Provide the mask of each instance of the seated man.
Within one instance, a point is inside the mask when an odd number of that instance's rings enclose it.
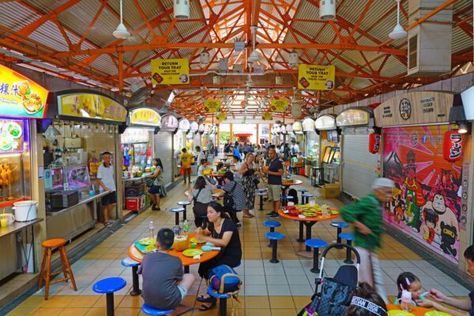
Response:
[[[172,230],[168,228],[159,229],[157,236],[157,252],[149,253],[145,256],[142,262],[143,288],[143,296],[145,304],[149,305],[155,308],[164,309],[175,309],[183,300],[194,281],[195,277],[191,274],[183,274],[183,266],[179,258],[169,255],[167,252],[173,244],[174,240],[174,234]]]

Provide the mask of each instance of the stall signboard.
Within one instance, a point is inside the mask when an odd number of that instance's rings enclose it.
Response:
[[[289,103],[288,99],[282,98],[284,99],[274,99],[270,100],[270,107],[271,111],[276,112],[285,112],[288,107]]]
[[[162,117],[161,122],[161,131],[174,132],[178,127],[178,122],[177,118],[173,115],[169,114]]]
[[[305,132],[314,131],[315,127],[315,122],[312,118],[308,117],[304,119],[302,123],[304,133]]]
[[[196,122],[191,122],[190,127],[190,131],[193,132],[197,132],[199,128],[199,124]]]
[[[395,181],[394,200],[385,207],[384,216],[386,222],[418,240],[422,244],[439,254],[454,262],[458,262],[460,253],[460,219],[462,210],[461,187],[463,168],[461,161],[451,162],[445,160],[443,155],[444,135],[449,130],[449,125],[438,125],[434,126],[385,128],[383,132],[383,175]]]
[[[216,114],[216,116],[217,120],[222,121],[226,120],[227,118],[227,114],[224,112],[220,112]]]
[[[355,126],[361,126],[365,125],[366,127],[369,123],[369,116],[370,118],[369,112],[366,111],[361,109],[349,109],[340,113],[336,118],[336,125],[340,127]]]
[[[151,64],[152,84],[167,85],[189,84],[189,59],[151,59]]]
[[[0,153],[8,153],[23,152],[24,142],[24,122],[21,120],[0,119]]]
[[[178,129],[182,131],[186,131],[190,130],[190,123],[188,119],[184,118],[180,120],[178,125]]]
[[[421,91],[419,92],[411,92],[398,95],[388,100],[380,105],[374,110],[375,122],[378,127],[400,126],[405,125],[424,124],[447,123],[449,120],[449,113],[452,106],[453,106],[454,94],[445,92],[429,91]]]
[[[266,112],[262,114],[262,119],[265,120],[272,120],[273,118],[272,113],[270,112]]]
[[[445,132],[444,136],[443,153],[444,159],[450,162],[454,162],[462,159],[464,150],[465,150],[463,140],[463,134],[461,134],[456,131],[453,130]]]
[[[100,120],[118,122],[125,122],[127,117],[127,112],[126,108],[114,100],[106,96],[89,93],[73,93],[69,94],[65,94],[57,96],[58,106],[58,115],[63,116],[96,120]]]
[[[129,113],[130,119],[130,124],[133,125],[141,125],[148,126],[157,127],[161,125],[161,117],[159,113],[152,109],[146,108],[137,108],[139,109],[134,109]]]
[[[204,110],[208,113],[215,113],[220,111],[222,103],[222,101],[214,99],[208,99],[204,101]]]
[[[320,65],[300,64],[298,67],[298,89],[319,90],[333,90],[335,85],[335,66],[333,65],[326,66]]]
[[[336,129],[336,121],[334,116],[330,115],[323,115],[319,117],[318,117],[315,122],[315,128],[318,130],[332,130]]]
[[[35,82],[20,74],[0,64],[0,116],[23,118],[43,118],[47,110],[47,104],[48,90],[44,88]]]

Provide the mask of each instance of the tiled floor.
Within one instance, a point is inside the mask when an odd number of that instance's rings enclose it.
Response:
[[[287,237],[278,243],[278,256],[281,261],[277,264],[270,263],[271,251],[264,237],[265,228],[262,223],[266,219],[265,215],[270,205],[265,205],[266,212],[255,211],[257,217],[253,219],[246,219],[240,232],[243,245],[243,264],[236,269],[243,279],[244,283],[239,302],[235,301],[229,302],[228,315],[286,315],[294,315],[309,302],[309,298],[314,291],[314,279],[316,275],[311,272],[312,260],[297,256],[296,252],[303,250],[305,246],[296,241],[298,230],[298,223],[281,219],[282,226],[277,229]],[[131,287],[131,271],[120,266],[120,260],[127,256],[127,248],[135,240],[147,235],[149,221],[153,220],[157,228],[174,226],[174,215],[163,210],[167,207],[171,207],[184,197],[183,193],[187,186],[180,185],[171,191],[162,204],[162,211],[156,212],[146,211],[131,221],[75,263],[73,269],[78,287],[78,292],[73,291],[65,284],[52,285],[49,301],[43,301],[43,289],[30,297],[8,315],[105,315],[105,298],[94,293],[91,288],[94,282],[104,277],[120,275],[127,280],[127,287],[115,295],[116,315],[141,315],[140,308],[142,302],[140,298],[127,295]],[[380,252],[381,263],[384,271],[385,285],[388,295],[396,294],[395,278],[403,271],[411,271],[420,277],[425,288],[435,287],[452,296],[468,295],[468,290],[389,236],[384,236],[384,248]],[[328,254],[324,271],[329,275],[334,275],[345,256],[345,250],[337,250]],[[313,227],[313,235],[328,241],[335,240],[335,230],[326,222],[320,222]],[[196,294],[206,291],[204,282],[197,281],[184,301],[188,305],[195,306]],[[218,315],[217,308],[206,312],[192,311],[185,315]],[[337,207],[341,205],[339,201],[323,201]],[[191,272],[197,275],[197,266],[191,266]],[[308,185],[309,189],[318,192]],[[189,208],[188,216],[192,213]]]

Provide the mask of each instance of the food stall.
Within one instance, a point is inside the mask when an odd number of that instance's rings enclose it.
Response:
[[[426,248],[430,254],[448,262],[457,268],[463,259],[462,251],[472,243],[472,225],[465,220],[470,212],[471,205],[464,203],[470,192],[464,186],[469,184],[469,169],[471,154],[466,149],[471,148],[469,135],[458,133],[458,126],[450,122],[449,114],[453,106],[454,95],[452,93],[432,91],[403,93],[385,101],[374,110],[376,126],[382,128],[382,142],[380,151],[383,163],[383,175],[395,181],[394,200],[384,208],[384,218],[390,227]]]
[[[315,122],[315,127],[320,136],[320,146],[321,150],[320,155],[320,169],[323,175],[317,178],[323,181],[319,181],[320,185],[325,183],[332,184],[335,192],[337,187],[339,186],[340,164],[340,131],[337,129],[335,116],[326,114],[325,114],[318,117]]]
[[[101,215],[98,211],[100,198],[108,193],[101,191],[96,181],[97,170],[101,160],[100,154],[106,151],[112,153],[117,196],[119,202],[122,197],[122,182],[116,179],[121,179],[122,173],[119,134],[119,125],[124,125],[127,117],[127,110],[119,103],[107,96],[87,90],[70,90],[55,93],[50,105],[49,120],[43,122],[44,126],[48,126],[43,135],[43,143],[45,178],[44,189],[45,193],[47,238],[62,238],[69,240],[94,227]],[[111,218],[118,218],[120,213],[115,213]]]
[[[24,76],[0,64],[0,214],[0,248],[2,252],[0,263],[0,285],[17,273],[31,273],[37,271],[37,257],[35,250],[40,246],[34,242],[41,238],[39,231],[33,226],[44,219],[44,210],[37,211],[37,205],[41,198],[38,193],[42,171],[38,169],[37,153],[37,135],[36,130],[37,120],[42,118],[47,112],[47,104],[48,90]]]
[[[308,117],[303,120],[302,125],[304,136],[304,148],[305,170],[305,175],[311,175],[312,167],[319,168],[319,159],[320,151],[319,140],[319,136],[315,130],[315,122],[312,118]]]
[[[145,180],[148,175],[152,172],[152,165],[154,142],[154,134],[158,133],[161,123],[161,117],[158,112],[150,108],[139,107],[139,108],[130,109],[127,121],[127,127],[121,136],[121,149],[123,160],[123,177],[122,177],[124,193],[122,203],[124,216],[132,212],[139,212],[149,207],[150,203],[148,198]]]
[[[366,195],[370,192],[371,185],[377,176],[376,170],[378,165],[379,155],[373,154],[369,152],[369,125],[371,117],[371,110],[367,108],[354,108],[347,109],[340,113],[336,118],[336,126],[342,129],[342,155],[344,168],[342,168],[342,191],[352,197],[358,199]]]

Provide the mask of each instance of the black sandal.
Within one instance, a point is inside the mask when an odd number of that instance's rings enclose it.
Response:
[[[215,307],[216,305],[216,300],[215,298],[212,302],[206,303],[205,303],[198,308],[200,312],[201,311],[206,311],[211,309]],[[206,304],[211,304],[209,305],[204,305]]]
[[[207,303],[211,303],[215,301],[215,298],[214,298],[210,296],[204,297],[206,296],[201,295],[196,298],[196,299],[198,302]]]

